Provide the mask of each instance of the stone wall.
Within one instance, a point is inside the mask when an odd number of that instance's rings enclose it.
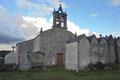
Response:
[[[95,36],[91,36],[90,40],[89,38],[90,42],[90,58],[91,56],[90,63],[92,64],[96,64],[99,60],[99,54],[98,56],[99,48],[99,44],[97,38]]]
[[[33,43],[33,53],[39,51],[40,51],[40,35],[38,35],[38,36],[34,38]]]
[[[38,36],[34,38],[33,45],[33,50],[30,56],[31,60],[32,67],[33,66],[39,66],[43,65],[43,57],[45,57],[41,54],[40,49],[40,35],[38,35]]]
[[[99,54],[98,52],[99,56],[99,59],[102,64],[109,64],[108,51],[108,44],[106,39],[102,37],[101,39],[100,37],[99,44]]]
[[[78,62],[79,68],[79,70],[83,70],[87,68],[90,63],[90,49],[89,51],[90,47],[90,44],[87,38],[85,37],[87,36],[83,36],[80,40],[79,38],[79,53],[78,51],[79,58],[79,62],[78,60],[79,64]]]
[[[13,64],[18,65],[18,54],[12,51],[13,52],[11,52],[6,55],[5,54],[5,59],[4,63],[7,64]]]
[[[117,53],[118,64],[120,65],[120,38],[117,38],[116,41]]]
[[[66,48],[65,59],[65,68],[69,70],[74,70],[78,71],[79,67],[78,69],[78,42],[72,42],[74,43],[66,44]]]
[[[32,52],[33,46],[33,40],[30,40],[22,42],[18,44],[17,45],[18,50],[17,48],[18,51],[17,53],[18,53],[19,67],[19,69],[24,70],[32,68],[31,67],[30,55],[28,55]]]
[[[67,42],[72,39],[75,39],[76,36],[70,32],[65,29],[61,28],[54,28],[56,29],[52,29],[45,31],[40,34],[40,51],[44,53],[45,53],[44,60],[44,65],[48,66],[55,65],[56,65],[56,58],[57,54],[56,56],[57,53],[61,53],[65,54],[66,46],[65,48],[66,42]],[[64,55],[63,56],[64,58]],[[64,59],[65,61],[65,58]]]
[[[116,63],[115,60],[116,62],[116,58],[115,47],[115,42],[113,38],[112,37],[108,37],[108,52],[109,64],[112,65]]]
[[[117,59],[116,58],[116,54],[115,52],[117,51],[118,58],[118,62],[120,63],[119,56],[120,51],[119,50],[119,38],[116,43],[117,49],[115,49],[115,42],[113,38],[112,37],[100,38],[100,40],[97,39],[95,35],[88,37],[84,36],[80,37],[81,36],[77,36],[63,28],[53,28],[55,29],[50,29],[45,31],[41,31],[39,35],[33,39],[19,43],[18,44],[16,47],[17,48],[16,51],[18,53],[19,59],[19,68],[22,69],[28,69],[32,66],[37,65],[41,65],[48,66],[57,65],[57,53],[63,53],[63,62],[67,69],[82,70],[86,69],[87,68],[89,64],[95,64],[100,61],[103,64],[115,64]],[[70,43],[66,45],[67,41],[68,43],[70,41],[74,41]],[[44,57],[42,54],[40,53],[44,53]],[[74,57],[71,57],[72,56]],[[69,60],[70,59],[72,60]]]

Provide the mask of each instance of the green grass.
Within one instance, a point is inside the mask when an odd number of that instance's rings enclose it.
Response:
[[[47,70],[34,69],[27,71],[21,71],[17,70],[11,71],[4,71],[0,72],[0,80],[120,80],[120,69],[110,71],[108,70],[103,70],[105,71],[101,70],[94,71],[84,72],[79,72],[79,73],[72,71],[68,71],[63,68],[57,67],[53,67],[49,68],[45,69]]]

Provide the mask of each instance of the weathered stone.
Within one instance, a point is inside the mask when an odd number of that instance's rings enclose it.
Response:
[[[99,59],[101,63],[106,65],[109,64],[108,53],[108,44],[107,40],[103,37],[99,38],[98,37],[99,45],[99,51],[98,56],[99,54]]]
[[[90,54],[90,44],[86,36],[84,34],[79,36],[78,37],[76,41],[72,41],[71,43],[66,44],[66,57],[65,55],[66,64],[65,64],[67,69],[70,69],[78,71],[79,70],[83,70],[87,69],[88,65],[89,67],[90,61],[90,57],[91,59]]]
[[[108,54],[109,64],[112,65],[116,63],[116,57],[115,53],[116,55],[115,50],[115,42],[111,34],[108,38],[107,36],[108,46]]]
[[[82,35],[81,35],[78,37],[79,41],[78,50],[79,48],[78,53],[78,57],[79,55],[78,59],[79,58],[78,60],[79,70],[83,70],[87,69],[87,68],[90,63],[90,44],[86,36],[84,34]]]
[[[90,63],[93,64],[97,64],[95,63],[99,62],[99,54],[98,56],[99,50],[99,46],[98,41],[95,35],[88,37],[90,44],[90,58],[91,56]]]
[[[78,42],[76,42],[78,41],[67,44],[66,45],[65,59],[65,68],[69,70],[74,70],[78,71],[79,70],[78,65]]]
[[[13,51],[11,52],[6,55],[5,54],[5,59],[4,63],[7,64],[15,64],[17,67],[18,63],[18,54]]]
[[[19,69],[24,70],[32,68],[31,67],[31,62],[29,53],[31,53],[33,48],[33,40],[27,40],[29,41],[25,41],[17,44],[17,49],[18,57]]]
[[[52,65],[56,65],[57,63],[56,64],[57,60],[56,62],[57,58],[56,60],[57,54],[58,53],[63,53],[63,57],[64,57],[65,51],[65,46],[66,42],[67,42],[71,39],[75,39],[76,36],[70,32],[65,29],[59,28],[54,28],[56,29],[51,29],[43,32],[40,36],[40,51],[44,53],[45,53],[44,58],[44,65],[48,66]]]
[[[117,53],[118,64],[120,65],[120,37],[116,39],[116,41]]]

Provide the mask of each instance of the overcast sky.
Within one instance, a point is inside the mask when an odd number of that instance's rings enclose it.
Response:
[[[107,35],[112,34],[115,36],[120,36],[120,0],[0,0],[0,50],[4,50],[11,49],[11,46],[16,44],[18,42],[26,40],[31,39],[38,35],[41,27],[45,30],[50,29],[52,25],[52,13],[54,8],[57,10],[59,6],[59,4],[62,4],[64,11],[66,11],[68,15],[68,30],[74,33],[76,32],[79,35],[84,33],[85,34],[88,36],[94,34],[96,34],[96,36],[100,36],[98,35],[101,34],[104,36]]]

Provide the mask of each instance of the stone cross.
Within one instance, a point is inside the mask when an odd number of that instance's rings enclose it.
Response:
[[[14,51],[15,47],[16,46],[12,46],[13,51]]]

